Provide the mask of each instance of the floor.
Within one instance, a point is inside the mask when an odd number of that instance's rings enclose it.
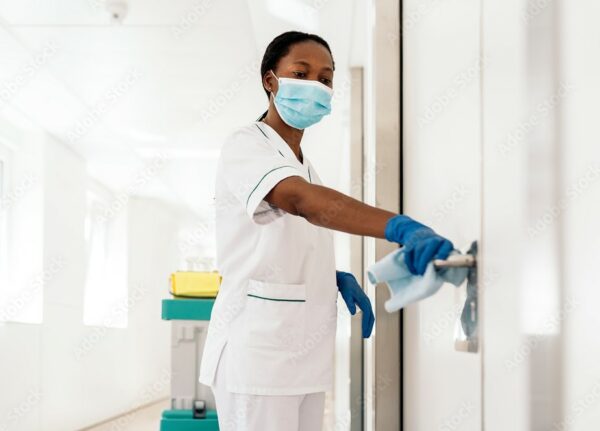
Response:
[[[125,415],[113,419],[93,427],[84,429],[79,431],[113,431],[117,430],[122,431],[148,431],[159,430],[160,419],[163,411],[170,408],[170,399],[166,399],[131,412]]]
[[[78,431],[146,431],[159,430],[160,419],[163,411],[170,408],[170,399],[166,399],[147,406],[89,428],[86,428]],[[329,392],[326,398],[323,431],[332,430],[333,419],[332,417],[332,400]]]

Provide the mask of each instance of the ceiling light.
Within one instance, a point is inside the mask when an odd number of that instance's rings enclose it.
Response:
[[[126,0],[106,0],[106,8],[110,15],[110,22],[113,24],[122,24],[128,12],[128,5]]]

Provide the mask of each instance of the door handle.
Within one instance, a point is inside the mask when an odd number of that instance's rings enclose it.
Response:
[[[448,268],[466,267],[469,268],[467,277],[466,296],[460,315],[455,323],[454,344],[455,350],[473,353],[477,353],[479,345],[478,338],[478,293],[477,256],[478,246],[477,241],[473,241],[469,249],[466,254],[457,254],[449,256],[446,260],[442,260],[438,259],[434,260],[434,266],[439,269]]]
[[[436,259],[433,262],[436,268],[461,267],[472,267],[476,266],[476,258],[471,254],[458,254],[449,256],[446,260]]]

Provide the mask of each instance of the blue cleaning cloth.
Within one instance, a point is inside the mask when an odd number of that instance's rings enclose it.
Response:
[[[431,296],[438,291],[446,281],[458,287],[462,284],[468,275],[469,268],[464,267],[435,269],[433,261],[429,262],[424,275],[415,275],[410,272],[404,261],[404,247],[400,247],[369,267],[367,273],[370,282],[374,284],[385,282],[390,292],[390,299],[384,303],[386,311],[391,312],[397,311],[410,304]],[[449,255],[461,254],[458,250],[453,250]]]

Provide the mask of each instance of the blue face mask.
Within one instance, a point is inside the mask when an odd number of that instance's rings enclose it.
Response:
[[[286,78],[279,78],[271,71],[278,81],[279,85],[277,93],[274,98],[274,103],[278,113],[283,121],[290,126],[297,129],[304,129],[320,121],[324,115],[328,115],[331,111],[331,101],[333,90],[325,85],[317,81],[309,80]]]

